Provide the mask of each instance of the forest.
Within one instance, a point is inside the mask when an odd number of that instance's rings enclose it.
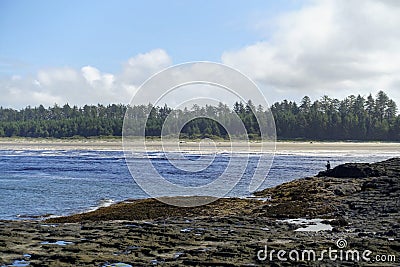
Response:
[[[188,118],[199,117],[186,123],[180,133],[180,137],[192,139],[210,137],[227,139],[232,138],[221,124],[228,125],[232,122],[234,117],[239,117],[245,127],[249,139],[260,139],[260,125],[264,123],[268,114],[262,106],[254,106],[250,99],[247,103],[235,102],[231,108],[221,103],[217,106],[206,106],[202,107],[195,105],[191,109],[173,110],[166,105],[162,107],[147,105],[129,106],[120,104],[102,105],[86,105],[82,107],[72,106],[68,104],[61,106],[56,105],[46,108],[42,105],[35,107],[29,107],[19,110],[0,107],[0,137],[28,137],[61,138],[105,136],[121,136],[125,113],[128,109],[130,123],[127,130],[130,135],[141,135],[144,130],[147,137],[157,137],[161,135],[161,130],[166,119],[170,114],[177,121],[184,121]],[[371,141],[400,141],[400,116],[395,102],[387,96],[386,92],[380,91],[375,97],[371,95],[367,97],[351,95],[342,100],[335,99],[325,96],[312,102],[307,95],[298,103],[286,100],[275,103],[270,107],[275,121],[277,138],[283,140],[348,140]],[[174,129],[163,129],[164,133],[168,133]],[[206,119],[206,116],[216,119]],[[139,125],[146,125],[144,129]]]

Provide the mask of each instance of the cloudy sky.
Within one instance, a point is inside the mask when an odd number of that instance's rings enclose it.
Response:
[[[294,0],[272,1],[261,0],[247,1],[122,1],[87,1],[1,0],[0,5],[0,106],[17,108],[42,104],[46,106],[67,103],[74,105],[95,104],[128,103],[140,84],[153,74],[168,66],[195,60],[220,62],[236,68],[254,80],[270,103],[286,99],[299,101],[305,94],[316,100],[326,94],[333,97],[342,98],[351,94],[369,95],[383,90],[400,105],[400,0],[331,0],[309,1]]]

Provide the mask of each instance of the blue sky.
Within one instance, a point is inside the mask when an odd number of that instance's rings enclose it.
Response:
[[[400,1],[378,0],[298,0],[268,1],[264,0],[242,1],[100,1],[1,0],[0,6],[0,106],[20,108],[29,105],[48,105],[69,103],[78,105],[102,103],[127,103],[143,81],[156,72],[171,65],[195,60],[220,62],[238,69],[254,80],[270,102],[286,99],[299,101],[305,94],[316,100],[325,94],[337,98],[342,98],[351,94],[376,94],[380,89],[385,91],[400,105],[400,10]]]
[[[1,1],[0,31],[2,40],[0,44],[1,58],[5,61],[18,63],[10,68],[3,65],[1,72],[7,74],[12,72],[23,73],[45,67],[64,66],[79,68],[85,65],[93,65],[107,72],[118,71],[124,61],[131,56],[158,48],[166,50],[175,63],[198,60],[220,61],[221,54],[226,50],[236,49],[260,40],[261,36],[253,24],[257,19],[273,17],[280,13],[300,6],[300,1],[167,1],[42,1],[17,1]]]

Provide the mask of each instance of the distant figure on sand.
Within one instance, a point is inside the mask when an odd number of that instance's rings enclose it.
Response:
[[[327,171],[329,171],[331,167],[330,162],[328,159],[326,166]]]

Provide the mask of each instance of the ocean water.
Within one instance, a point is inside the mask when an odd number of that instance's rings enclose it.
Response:
[[[123,200],[149,197],[135,182],[129,171],[122,151],[52,150],[0,150],[0,219],[31,219],[50,214],[57,216],[87,211]],[[365,152],[361,154],[352,152],[326,153],[313,152],[315,153],[292,153],[275,155],[273,163],[268,175],[259,189],[275,186],[299,178],[316,175],[319,171],[324,170],[326,161],[330,159],[332,167],[347,162],[373,162],[387,159],[396,155],[388,153],[377,154]],[[217,154],[211,165],[202,171],[190,174],[171,165],[164,153],[153,152],[151,153],[136,153],[131,160],[140,167],[146,158],[150,158],[153,165],[164,177],[173,183],[190,186],[207,184],[220,175],[226,167],[230,159],[233,165],[243,163],[239,159],[244,156],[240,154]],[[250,156],[244,176],[234,188],[226,195],[244,197],[252,195],[248,190],[248,182],[251,178],[258,163],[258,156],[255,154]],[[190,164],[194,166],[201,163],[201,155],[189,154],[184,156],[190,160]],[[149,172],[144,167],[141,176],[151,179]]]

